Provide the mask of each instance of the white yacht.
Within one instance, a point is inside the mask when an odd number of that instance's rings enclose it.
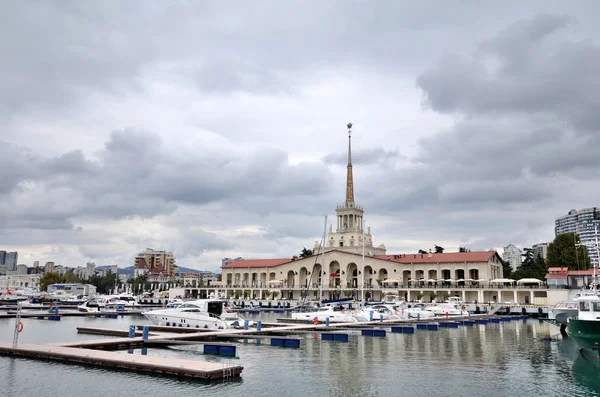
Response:
[[[121,294],[112,296],[106,298],[106,307],[122,306],[129,307],[139,306],[136,300],[132,295],[128,294]]]
[[[319,322],[326,322],[328,317],[330,322],[357,322],[358,320],[352,315],[351,311],[347,310],[341,305],[336,305],[332,306],[326,306],[318,308],[313,311],[294,313],[291,314],[291,318],[295,320],[314,321],[316,317]]]
[[[106,307],[106,298],[98,296],[90,299],[77,307],[78,311],[83,312],[99,312],[102,308]]]
[[[383,317],[383,320],[395,319],[399,319],[401,318],[397,309],[394,304],[379,304],[375,305],[370,305],[365,307],[364,309],[354,313],[354,318],[360,322],[373,321],[380,321]]]
[[[222,329],[240,327],[244,326],[244,318],[233,312],[224,311],[224,302],[219,300],[205,299],[192,301],[186,302],[174,308],[168,308],[143,312],[142,314],[155,325],[178,326],[199,328]],[[249,326],[254,325],[250,321]]]
[[[443,302],[445,303],[440,303],[426,307],[424,310],[432,312],[436,316],[467,316],[470,314],[464,308],[464,307],[459,304],[455,304],[447,302]]]

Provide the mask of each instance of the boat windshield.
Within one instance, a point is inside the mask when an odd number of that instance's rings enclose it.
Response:
[[[185,303],[181,305],[180,304],[179,309],[196,308],[200,308],[200,306],[196,304],[192,303]]]

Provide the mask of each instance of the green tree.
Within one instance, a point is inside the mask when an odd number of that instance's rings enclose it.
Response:
[[[303,248],[299,256],[301,258],[308,258],[312,256],[313,256],[313,251],[304,247]]]
[[[52,284],[65,282],[65,278],[61,276],[56,273],[52,272],[50,272],[45,274],[44,275],[40,280],[40,290],[43,291],[47,291],[47,287]]]
[[[65,273],[64,278],[66,283],[80,283],[81,281],[81,279],[75,274],[73,270],[70,270]]]
[[[459,247],[459,252],[471,252],[471,250],[469,248],[465,247]]]
[[[421,249],[417,252],[420,254],[427,254],[427,251]]]
[[[580,239],[578,235],[574,233],[567,233],[556,236],[552,243],[549,244],[548,248],[547,261],[550,266],[557,267],[567,267],[571,270],[585,270],[591,268],[591,261],[589,257],[587,247],[580,245]]]
[[[503,269],[503,277],[506,278],[510,278],[512,273],[512,267],[510,263],[510,262],[500,259]]]
[[[535,278],[543,281],[547,273],[548,266],[545,262],[541,256],[534,257],[533,252],[530,248],[525,248],[525,258],[522,263],[517,270],[511,273],[511,278],[517,280],[525,278]]]
[[[435,246],[435,253],[443,253],[445,249],[443,247],[436,245]]]

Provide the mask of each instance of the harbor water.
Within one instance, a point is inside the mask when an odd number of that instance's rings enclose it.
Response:
[[[67,395],[106,396],[197,396],[212,393],[221,396],[393,396],[401,395],[422,396],[600,396],[600,359],[581,356],[571,340],[549,337],[557,333],[557,328],[544,322],[530,319],[468,327],[442,328],[437,331],[418,330],[413,334],[393,334],[388,332],[386,337],[367,337],[352,332],[348,343],[321,341],[318,334],[303,334],[300,349],[271,347],[266,339],[259,344],[254,340],[239,343],[237,358],[203,355],[200,346],[177,346],[169,349],[149,348],[148,355],[226,363],[231,362],[244,367],[241,378],[209,382],[181,378],[102,369],[93,367],[0,356],[0,384],[5,395],[28,396]],[[25,327],[19,341],[27,343],[44,343],[103,338],[101,336],[77,334],[76,326],[127,329],[130,324],[149,324],[143,317],[125,316],[117,319],[101,319],[64,316],[61,321],[23,319]],[[14,320],[4,318],[0,323],[0,340],[10,342],[13,336]],[[262,314],[261,320],[275,322],[275,314]],[[141,355],[141,350],[119,352],[123,354]],[[260,316],[251,316],[255,321]]]

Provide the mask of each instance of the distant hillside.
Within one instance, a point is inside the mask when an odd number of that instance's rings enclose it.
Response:
[[[134,275],[134,266],[128,266],[130,267],[122,268],[118,268],[117,274],[125,274],[131,277],[135,276]],[[200,272],[200,270],[183,267],[178,267],[179,271],[179,272],[186,273],[192,273],[196,274]],[[99,266],[95,269],[101,272],[104,268],[104,266]],[[215,273],[220,273],[219,271],[215,272],[214,270],[210,270]]]

